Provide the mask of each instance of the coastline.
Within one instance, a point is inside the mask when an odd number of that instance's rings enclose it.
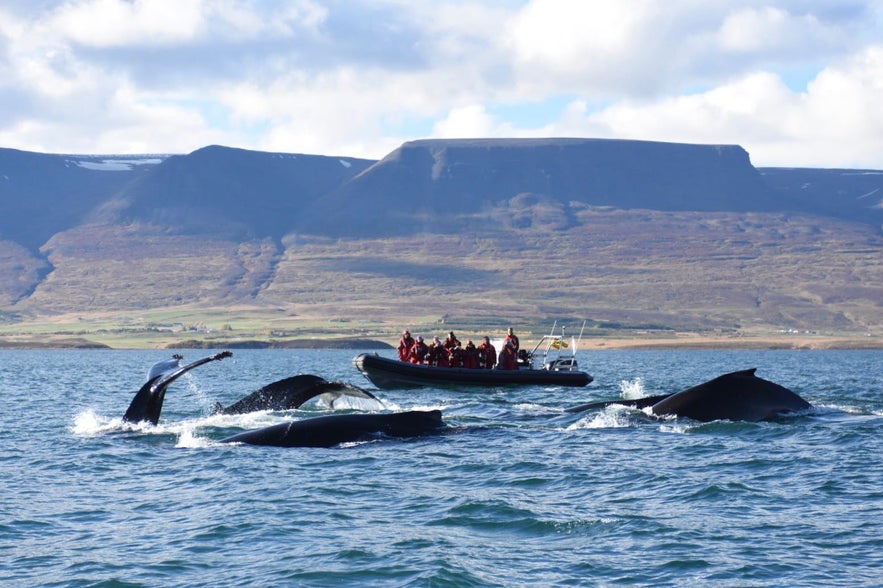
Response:
[[[681,334],[668,336],[622,336],[584,337],[579,344],[580,350],[589,351],[612,350],[640,350],[695,349],[700,350],[721,349],[772,350],[778,349],[793,350],[883,350],[883,336],[842,336],[787,334],[748,336],[717,336],[697,334]],[[220,349],[224,348],[237,349],[394,349],[394,344],[381,338],[296,338],[282,340],[262,339],[237,340],[233,339],[142,340],[134,339],[112,341],[56,335],[0,337],[0,349]],[[525,347],[532,342],[525,340]]]
[[[632,349],[637,350],[660,349],[722,349],[773,350],[777,349],[794,350],[878,350],[883,349],[883,338],[879,337],[808,336],[731,337],[700,336],[655,338],[611,338],[583,340],[580,345],[581,350],[597,350],[612,349],[621,350]]]

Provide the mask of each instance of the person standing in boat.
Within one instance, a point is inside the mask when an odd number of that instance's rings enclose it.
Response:
[[[512,327],[507,328],[507,334],[504,343],[504,349],[506,345],[511,343],[514,350],[514,354],[517,358],[520,347],[520,343],[518,337],[515,335]]]
[[[474,369],[479,367],[479,354],[478,350],[471,339],[468,339],[466,344],[463,349],[463,367],[465,368]]]
[[[429,348],[425,343],[422,336],[418,336],[414,344],[409,351],[409,362],[413,364],[425,364]]]
[[[410,352],[415,343],[415,341],[408,330],[405,330],[402,335],[397,348],[400,361],[407,362],[409,359]]]
[[[478,347],[479,361],[479,367],[486,369],[492,369],[496,363],[497,355],[495,347],[491,344],[488,336],[484,336],[482,342]]]

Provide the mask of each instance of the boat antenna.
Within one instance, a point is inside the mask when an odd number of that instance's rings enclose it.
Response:
[[[575,347],[579,345],[580,344],[587,321],[588,320],[584,319],[580,332],[579,337],[577,341],[577,345]]]

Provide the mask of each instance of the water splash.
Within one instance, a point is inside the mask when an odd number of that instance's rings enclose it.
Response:
[[[216,399],[209,394],[206,390],[204,390],[198,379],[193,376],[195,374],[187,373],[183,376],[188,392],[190,393],[195,397],[198,405],[203,411],[210,411],[215,405]]]
[[[595,413],[590,414],[568,426],[566,430],[617,428],[622,428],[632,426],[632,420],[630,417],[631,410],[625,407],[613,405]]]
[[[382,401],[373,399],[332,393],[321,394],[316,400],[315,403],[317,407],[336,410],[384,411],[386,407]]]
[[[644,385],[644,381],[642,377],[638,377],[632,380],[621,380],[619,384],[622,398],[627,399],[634,399],[646,396]]]
[[[123,422],[121,418],[110,418],[97,414],[93,409],[89,409],[77,414],[74,418],[74,423],[69,429],[74,436],[85,437],[94,437],[110,431],[120,430]]]
[[[209,438],[199,436],[195,433],[193,428],[186,428],[180,432],[175,448],[202,448],[209,447],[215,443]]]

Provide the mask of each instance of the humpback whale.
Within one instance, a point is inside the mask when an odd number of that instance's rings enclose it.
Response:
[[[284,423],[241,433],[222,440],[221,442],[283,447],[331,447],[341,443],[367,440],[381,436],[401,438],[422,436],[439,432],[447,426],[442,420],[440,410],[413,411],[385,414],[353,414],[331,415]]]
[[[163,373],[172,371],[180,366],[180,362],[183,358],[183,356],[179,354],[175,354],[169,359],[155,363],[148,371],[147,378],[148,381]]]
[[[177,355],[156,364],[148,371],[148,380],[135,395],[123,418],[124,421],[131,422],[147,421],[154,425],[158,423],[162,409],[166,388],[175,380],[185,373],[203,364],[232,356],[231,351],[224,351],[208,357],[203,358],[184,366],[179,366],[181,356]]]
[[[325,394],[349,396],[380,401],[369,392],[353,385],[337,382],[329,382],[318,376],[307,374],[301,374],[271,383],[265,386],[227,407],[223,407],[220,403],[216,404],[212,414],[241,414],[264,410],[288,410],[298,408],[310,399]]]
[[[649,407],[652,413],[658,416],[673,415],[703,422],[722,420],[755,422],[773,419],[780,415],[812,409],[812,405],[791,390],[755,375],[756,368],[721,375],[714,379],[677,393],[652,396],[631,400],[616,400],[595,402],[566,409],[570,413],[602,408],[613,404],[629,406],[640,409]]]

